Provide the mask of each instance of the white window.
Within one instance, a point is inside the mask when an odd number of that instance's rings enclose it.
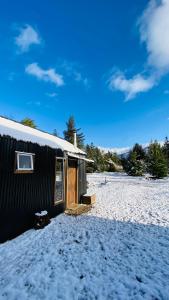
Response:
[[[34,154],[30,153],[18,152],[16,152],[16,167],[17,171],[33,171],[34,169]]]

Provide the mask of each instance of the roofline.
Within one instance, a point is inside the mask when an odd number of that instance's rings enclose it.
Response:
[[[24,124],[22,124],[22,123],[7,117],[5,117],[1,115],[0,114],[0,118],[2,118],[16,123],[22,126],[31,128],[33,130],[41,132],[49,135],[53,137],[55,137],[54,135],[50,133],[40,129],[34,128],[30,126],[28,126]],[[67,142],[68,143],[69,143],[74,146],[73,144],[63,138],[57,136],[56,138]],[[86,155],[85,151],[77,147],[77,149],[78,149],[83,152],[85,153],[82,155]],[[68,150],[64,150],[62,151],[66,151]],[[76,152],[79,153],[81,152]]]
[[[34,128],[30,126],[23,124],[20,122],[7,117],[5,117],[1,115],[0,114],[0,118],[6,119],[7,120],[12,121],[26,127],[29,127],[33,130],[42,132],[46,134],[48,134],[53,137],[54,135],[46,131],[36,128]],[[64,138],[56,136],[58,137],[56,138],[66,141]],[[71,143],[69,141],[66,142]]]

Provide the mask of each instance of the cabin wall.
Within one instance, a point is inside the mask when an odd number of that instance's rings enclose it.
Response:
[[[42,146],[29,142],[18,141],[12,138],[5,136],[0,136],[0,241],[10,238],[22,232],[33,225],[34,217],[34,213],[38,211],[46,209],[52,217],[57,214],[64,211],[64,203],[55,206],[53,205],[54,197],[55,175],[55,156],[63,156],[63,152],[60,150],[56,150],[46,146]],[[14,174],[15,151],[18,151],[31,153],[35,153],[35,157],[34,172],[30,174]]]
[[[86,171],[86,162],[84,160],[80,160],[79,158],[78,165],[78,195],[79,203],[81,203],[81,196],[85,194],[86,194],[87,190],[87,186]]]

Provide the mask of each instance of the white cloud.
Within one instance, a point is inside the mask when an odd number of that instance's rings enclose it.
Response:
[[[81,67],[78,63],[74,62],[72,62],[64,60],[61,64],[60,67],[66,72],[66,76],[70,77],[72,79],[76,82],[81,84],[86,88],[90,88],[90,82],[88,78],[83,75],[81,71],[78,70],[82,68]]]
[[[37,45],[41,43],[41,40],[38,33],[37,32],[33,27],[27,24],[24,27],[20,28],[20,34],[15,38],[15,42],[21,52],[27,52],[29,49],[31,45],[35,44]]]
[[[109,152],[116,153],[119,155],[122,154],[126,153],[130,151],[131,147],[125,147],[119,148],[121,147],[117,148],[119,147],[111,148],[101,147],[99,146],[98,148],[105,153]]]
[[[117,148],[119,147],[110,148],[102,147],[99,146],[99,149],[106,153],[108,152],[117,153],[118,155],[125,154],[126,154],[133,148],[134,144],[133,146],[123,147],[119,148],[121,147]],[[150,144],[150,142],[145,143],[141,144],[144,149],[146,149]],[[164,141],[158,141],[158,143],[162,146],[164,145]]]
[[[149,4],[139,21],[141,40],[143,42],[145,42],[148,54],[148,63],[159,70],[161,72],[169,71],[169,14],[169,0],[163,0],[159,1],[151,0]]]
[[[137,94],[145,92],[151,89],[154,85],[155,84],[153,78],[149,77],[150,78],[145,78],[140,74],[138,74],[133,77],[129,79],[127,79],[123,73],[116,72],[116,73],[111,76],[109,80],[109,88],[112,90],[118,90],[125,93],[126,97],[126,101],[131,99],[135,97]]]
[[[52,93],[46,93],[46,97],[47,96],[51,98],[53,98],[57,97],[58,94],[54,92]]]
[[[140,38],[143,43],[145,43],[147,52],[146,70],[150,75],[146,78],[140,74],[135,75],[131,78],[127,79],[123,73],[117,73],[110,77],[108,81],[109,87],[110,89],[115,90],[115,89],[125,93],[127,100],[134,98],[137,94],[148,91],[159,82],[160,78],[164,75],[169,72],[169,32],[168,34],[169,26],[169,0],[150,0],[150,1],[147,7],[140,18],[138,23],[140,34]]]
[[[86,87],[88,88],[89,86],[89,80],[85,77],[83,77],[81,73],[76,71],[74,71],[74,77],[75,81],[80,82]]]
[[[37,79],[42,80],[48,82],[54,83],[56,86],[60,86],[64,85],[64,81],[62,75],[56,73],[55,69],[52,68],[45,70],[40,67],[39,66],[37,63],[31,63],[33,64],[29,64],[25,69],[25,72],[30,75],[35,76]]]

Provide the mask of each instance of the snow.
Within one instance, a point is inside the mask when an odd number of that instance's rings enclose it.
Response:
[[[155,181],[131,177],[126,175],[104,173],[88,175],[89,193],[96,193],[97,201],[92,210],[86,214],[75,217],[62,214],[52,220],[48,226],[41,230],[30,230],[13,240],[0,245],[0,299],[17,300],[35,299],[94,300],[115,299],[126,300],[130,299],[169,300],[169,178]]]
[[[44,216],[48,214],[49,213],[45,210],[46,211],[42,211],[39,213],[40,212],[35,213],[36,216],[40,217]]]
[[[63,139],[54,136],[50,134],[24,125],[14,121],[1,117],[0,118],[0,135],[8,135],[18,140],[20,140],[28,142],[36,143],[42,146],[48,146],[55,149],[58,148],[62,149],[64,151],[68,151],[72,153],[78,153],[84,155],[85,155],[85,152],[84,152],[80,149],[76,147],[72,144]]]

